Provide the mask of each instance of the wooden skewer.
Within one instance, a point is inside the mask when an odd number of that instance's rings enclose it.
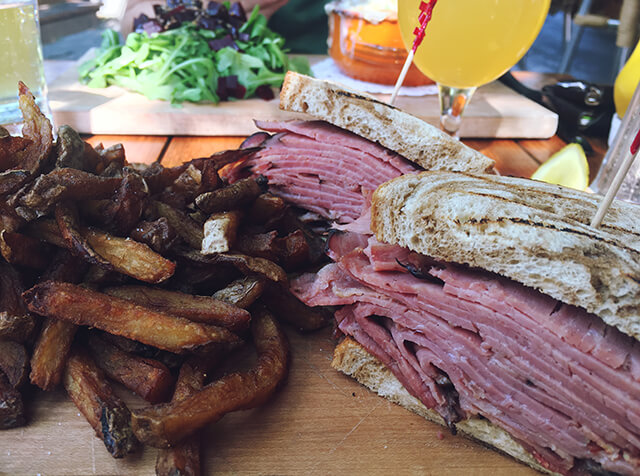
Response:
[[[391,98],[389,102],[390,105],[394,105],[396,98],[401,87],[407,74],[409,68],[410,68],[415,52],[413,48],[408,54],[407,58],[404,64],[400,74],[396,82]]]
[[[591,222],[591,227],[599,227],[606,213],[618,191],[631,166],[638,154],[640,147],[640,132],[639,130],[630,148],[630,152],[626,157],[616,174],[607,192]]]

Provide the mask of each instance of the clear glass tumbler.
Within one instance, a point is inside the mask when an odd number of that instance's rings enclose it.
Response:
[[[637,87],[614,139],[606,154],[596,177],[590,187],[595,192],[605,195],[624,160],[630,153],[630,147],[640,127],[640,87]],[[640,157],[636,159],[627,173],[615,198],[621,200],[640,203]]]
[[[44,73],[41,40],[39,24],[37,0],[0,0],[0,124],[5,125],[19,124],[23,121],[18,104],[18,81],[24,82],[34,95],[37,103],[45,115],[51,119],[51,115],[47,100],[47,88]]]

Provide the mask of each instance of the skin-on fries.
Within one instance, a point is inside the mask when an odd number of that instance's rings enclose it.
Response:
[[[234,210],[250,204],[262,193],[265,191],[267,183],[266,178],[261,177],[257,179],[252,178],[242,179],[229,186],[210,192],[205,193],[196,197],[195,202],[198,208],[207,213],[221,212]]]
[[[119,382],[144,399],[152,403],[158,403],[167,399],[173,386],[174,380],[168,368],[163,364],[155,360],[134,355],[123,351],[93,332],[89,338],[88,343],[89,349],[97,364],[105,373],[111,379]]]
[[[25,423],[23,403],[17,388],[29,378],[34,385],[49,391],[61,383],[114,457],[122,457],[137,446],[131,413],[111,388],[108,380],[115,381],[155,405],[135,413],[136,430],[142,439],[156,446],[177,445],[159,453],[156,468],[159,475],[199,474],[199,428],[231,411],[250,408],[262,404],[286,377],[288,362],[287,339],[263,304],[255,303],[270,292],[286,302],[271,306],[280,314],[295,313],[297,324],[319,318],[286,303],[287,271],[307,266],[317,259],[316,246],[283,200],[266,193],[265,177],[244,179],[228,186],[217,172],[257,151],[247,142],[242,150],[228,151],[173,167],[127,163],[122,145],[93,148],[68,126],[60,127],[55,144],[50,126],[23,85],[19,100],[25,116],[24,137],[13,137],[0,127],[0,336],[0,429]],[[230,373],[205,387],[208,369],[243,341],[238,335],[249,335],[249,328],[259,357],[253,369]],[[161,404],[170,397],[176,370],[181,369],[171,403]],[[34,333],[36,325],[42,323],[36,339]],[[42,320],[34,318],[29,311],[42,315]],[[25,291],[22,279],[32,287]]]
[[[197,223],[185,213],[167,204],[158,201],[154,201],[151,206],[159,216],[167,220],[168,224],[188,245],[195,249],[200,249],[202,244],[203,236],[203,229],[201,225]]]
[[[252,408],[259,405],[268,399],[287,375],[289,350],[286,338],[271,314],[263,310],[255,312],[252,321],[252,330],[253,338],[258,354],[258,360],[256,366],[248,372],[230,374],[206,386],[200,391],[187,398],[179,401],[138,410],[132,412],[132,424],[135,434],[141,442],[161,448],[165,448],[180,441],[209,423],[217,421],[228,412]]]
[[[113,269],[110,263],[104,258],[96,253],[79,230],[78,219],[78,213],[76,207],[67,202],[61,202],[56,205],[55,210],[55,216],[59,231],[68,249],[88,263],[100,265],[109,269]]]
[[[10,384],[16,388],[20,387],[26,383],[28,376],[29,360],[27,352],[23,344],[12,341],[0,341],[0,371],[4,372]]]
[[[50,260],[51,252],[50,248],[46,245],[44,245],[37,240],[23,234],[4,230],[0,232],[0,251],[5,260],[9,263],[36,269],[44,269]]]
[[[68,359],[64,374],[64,386],[69,396],[94,429],[98,437],[102,439],[109,453],[116,458],[120,458],[134,450],[138,444],[131,430],[130,421],[130,412],[122,400],[117,397],[107,382],[105,376],[88,354],[83,350],[75,350]]]
[[[254,277],[245,277],[234,281],[224,288],[219,290],[214,293],[213,297],[237,306],[244,309],[248,309],[262,294],[266,286],[265,280]]]
[[[22,397],[18,391],[9,381],[4,372],[0,371],[0,430],[13,428],[24,425],[25,421],[24,409]]]
[[[227,328],[235,332],[244,331],[249,327],[250,314],[245,310],[232,304],[207,296],[199,296],[161,289],[143,286],[122,286],[103,289],[106,294],[128,300],[145,307],[152,308],[171,315],[183,317],[196,322],[216,325]]]
[[[162,257],[147,246],[127,238],[116,237],[95,229],[86,229],[83,234],[89,244],[95,251],[112,265],[115,270],[144,282],[153,283],[160,283],[172,276],[175,271],[175,263]]]
[[[70,351],[72,342],[77,330],[77,326],[69,322],[48,317],[46,318],[37,341],[34,348],[31,360],[30,382],[44,390],[52,390],[60,383],[69,351]]]
[[[86,289],[82,287],[62,282],[48,281],[37,285],[25,292],[23,296],[30,310],[38,314],[65,320],[74,324],[95,327],[110,333],[130,338],[168,351],[177,353],[187,350],[193,350],[208,344],[236,344],[241,341],[237,336],[225,329],[209,325],[197,323],[181,318],[158,312],[135,304],[129,301]]]
[[[156,476],[195,475],[200,475],[200,433],[196,432],[171,448],[159,450],[156,462]],[[205,365],[202,359],[193,358],[188,360],[181,366],[172,401],[176,402],[189,397],[203,388],[208,369],[212,365]]]
[[[13,340],[19,342],[23,342],[27,340],[33,332],[35,326],[35,322],[33,316],[29,315],[25,304],[21,297],[24,288],[19,275],[13,267],[0,261],[0,338]]]
[[[294,327],[301,332],[308,332],[317,330],[326,326],[331,322],[332,314],[321,307],[310,307],[306,305],[294,296],[287,290],[275,286],[271,286],[269,290],[264,294],[263,299],[267,306],[278,318]]]

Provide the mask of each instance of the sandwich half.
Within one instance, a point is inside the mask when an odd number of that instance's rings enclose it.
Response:
[[[308,113],[318,120],[272,122],[256,121],[257,126],[264,131],[247,139],[242,147],[256,147],[257,151],[225,170],[226,178],[232,182],[249,174],[265,176],[269,182],[271,192],[284,198],[293,204],[315,213],[319,218],[348,223],[358,218],[366,205],[367,197],[379,184],[401,175],[415,173],[422,170],[451,170],[481,173],[492,170],[494,164],[491,159],[453,139],[438,129],[415,117],[367,95],[346,89],[341,85],[290,72],[286,76],[280,97],[280,107],[287,111]]]
[[[314,274],[303,275],[292,283],[292,289],[306,304],[341,306],[335,314],[339,329],[348,337],[336,349],[333,365],[375,391],[420,414],[483,441],[541,471],[559,474],[639,474],[640,462],[640,207],[615,201],[599,229],[588,225],[601,197],[531,180],[450,172],[426,172],[396,178],[378,188],[371,201],[371,233],[353,225],[331,235],[326,246],[333,262]]]

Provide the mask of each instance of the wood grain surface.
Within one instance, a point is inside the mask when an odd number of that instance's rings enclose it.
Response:
[[[203,474],[271,474],[286,475],[315,474],[319,475],[392,474],[519,476],[536,474],[533,470],[463,437],[451,435],[447,430],[379,397],[329,366],[335,344],[329,328],[306,336],[287,329],[292,348],[291,370],[286,385],[264,406],[258,409],[230,414],[209,428],[203,438]],[[113,459],[88,424],[61,390],[53,393],[38,392],[29,399],[30,424],[26,427],[0,432],[0,475],[149,475],[154,473],[156,450],[149,448],[120,460]],[[125,398],[130,407],[142,406],[141,401],[126,393]]]
[[[67,124],[82,133],[100,134],[178,135],[201,136],[221,136],[248,135],[256,131],[253,119],[270,120],[292,119],[300,116],[278,110],[278,98],[271,101],[256,99],[220,103],[219,105],[185,103],[181,105],[173,105],[164,101],[152,101],[139,94],[129,92],[114,86],[102,89],[93,89],[78,83],[77,66],[73,66],[55,78],[49,86],[49,100],[55,124]],[[485,138],[549,138],[555,134],[557,126],[556,114],[520,95],[498,82],[494,82],[479,88],[467,107],[460,133],[462,137]],[[396,106],[435,125],[439,124],[438,96],[432,95],[421,97],[399,97]],[[389,100],[388,96],[380,95],[380,100]]]

